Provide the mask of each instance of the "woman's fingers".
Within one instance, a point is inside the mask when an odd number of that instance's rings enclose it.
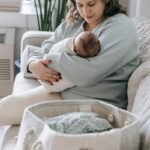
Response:
[[[58,82],[61,78],[60,74],[55,75],[57,74],[53,74],[53,71],[49,72],[48,73],[46,72],[42,77],[43,80],[45,80],[45,82],[51,82],[49,83]]]
[[[48,78],[50,78],[51,82],[55,82],[56,80],[56,82],[61,79],[61,74],[58,72],[54,70],[47,67],[48,64],[52,63],[52,60],[44,59],[42,60],[41,60],[44,65],[46,65],[46,68],[45,68],[47,72],[46,71],[47,75],[48,76],[44,75]]]
[[[54,82],[58,82],[61,78],[61,74],[58,72],[49,68],[48,68],[46,64],[51,63],[51,62],[46,61],[48,60],[35,60],[37,61],[33,61],[29,64],[30,70],[36,78],[42,81],[47,83],[47,82],[51,84]]]

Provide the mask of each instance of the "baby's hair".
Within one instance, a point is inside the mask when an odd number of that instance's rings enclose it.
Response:
[[[82,45],[83,50],[85,50],[87,54],[91,55],[92,56],[95,52],[96,50],[98,54],[99,50],[100,52],[100,43],[98,39],[95,34],[94,34],[91,32],[84,32],[82,33],[82,37],[80,37],[80,38]]]

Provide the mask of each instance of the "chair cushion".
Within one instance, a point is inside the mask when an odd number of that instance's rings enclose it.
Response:
[[[137,32],[138,38],[139,48],[141,52],[141,55],[140,55],[142,62],[148,60],[150,60],[150,19],[142,18],[134,18],[133,21],[134,25],[135,24]]]
[[[141,82],[145,77],[150,75],[150,41],[150,20],[143,17],[134,17],[132,20],[135,25],[137,30],[138,40],[139,46],[138,44],[141,54],[140,52],[141,62],[142,62],[140,66],[134,71],[129,80],[128,85],[128,110],[130,111],[132,110],[132,106],[134,102],[135,96]]]
[[[15,79],[13,90],[13,94],[21,93],[22,92],[35,88],[40,85],[41,85],[36,79],[32,78],[24,78],[24,77],[23,73],[18,73]]]

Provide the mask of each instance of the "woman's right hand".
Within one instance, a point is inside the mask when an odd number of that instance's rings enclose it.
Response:
[[[51,60],[44,59],[39,60],[31,61],[28,66],[29,71],[33,72],[32,73],[37,79],[42,81],[43,82],[53,85],[53,82],[58,82],[61,78],[61,74],[58,72],[54,70],[47,67],[48,64],[53,62],[49,61]]]

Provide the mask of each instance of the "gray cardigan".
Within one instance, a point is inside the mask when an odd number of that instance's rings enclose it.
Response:
[[[98,56],[86,59],[78,56],[71,56],[64,52],[58,55],[53,54],[52,61],[53,59],[52,67],[58,71],[65,77],[76,85],[76,86],[61,92],[64,99],[96,99],[104,101],[112,104],[117,106],[121,108],[125,108],[127,104],[127,86],[128,80],[131,74],[140,63],[139,55],[139,51],[137,43],[137,38],[136,31],[134,26],[129,18],[122,14],[118,14],[105,20],[95,28],[92,32],[96,34],[100,40],[101,46],[101,51]],[[28,62],[41,58],[43,58],[43,54],[48,52],[54,43],[69,37],[73,37],[77,36],[80,32],[84,31],[83,25],[85,21],[82,21],[70,26],[67,22],[63,22],[56,30],[53,36],[48,39],[49,40],[44,41],[40,51],[33,52],[28,59]]]

